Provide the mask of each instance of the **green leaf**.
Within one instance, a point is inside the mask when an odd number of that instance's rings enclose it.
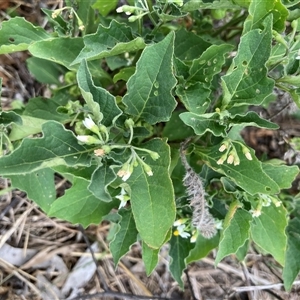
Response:
[[[61,124],[54,121],[50,121],[42,125],[43,137],[39,138],[27,138],[23,140],[20,146],[9,155],[0,158],[0,174],[4,176],[7,175],[14,175],[30,173],[37,170],[60,165],[77,166],[83,165],[87,167],[90,163],[91,158],[88,149],[83,146],[78,144],[77,139],[71,131],[65,129]]]
[[[226,256],[237,252],[239,248],[243,246],[245,242],[249,237],[250,227],[250,223],[252,219],[251,214],[244,210],[240,208],[238,203],[234,202],[230,206],[229,210],[225,218],[219,246],[219,248],[215,262],[215,266]]]
[[[113,78],[113,82],[115,83],[120,80],[128,81],[128,80],[135,72],[136,68],[134,67],[126,67],[128,68],[124,68],[120,70],[117,74],[115,74]]]
[[[51,36],[42,28],[38,26],[35,26],[31,23],[20,17],[14,17],[7,21],[3,21],[1,25],[0,34],[0,54],[2,54],[14,52],[27,50],[29,45],[35,42],[51,38]]]
[[[110,244],[110,250],[112,254],[115,265],[117,265],[122,256],[124,256],[130,249],[131,245],[137,241],[137,236],[138,234],[133,216],[132,211],[128,209],[122,209],[117,213],[121,216],[121,220],[119,224],[119,230],[114,237]]]
[[[58,38],[54,38],[49,40],[45,40],[37,42],[29,46],[28,49],[33,56],[60,64],[71,70],[77,70],[76,66],[72,65],[71,64],[80,52],[84,45],[83,42],[83,38],[81,37],[71,38],[73,37],[60,37]]]
[[[116,8],[118,1],[119,0],[109,0],[111,1],[103,0],[97,0],[93,6],[94,9],[98,9],[101,15],[105,17],[106,15],[107,17],[108,13],[115,9],[117,9]]]
[[[87,61],[83,61],[80,66],[77,74],[77,78],[78,84],[85,100],[89,108],[93,114],[96,122],[101,123],[106,126],[111,126],[122,112],[117,106],[115,97],[112,95],[104,88],[95,86],[90,72],[87,65]]]
[[[178,85],[176,88],[176,94],[184,105],[188,111],[199,115],[205,113],[210,103],[209,94],[210,96],[211,91],[209,88],[205,87],[202,83],[199,82],[194,84],[187,87],[181,86],[183,85]]]
[[[286,189],[290,188],[297,175],[299,174],[299,170],[298,166],[297,166],[275,165],[267,162],[262,164],[263,171],[271,178],[275,181],[280,188],[281,189]]]
[[[187,12],[196,10],[201,9],[207,9],[205,8],[212,9],[236,9],[240,8],[239,6],[234,4],[233,1],[229,0],[211,1],[191,0],[184,5],[182,10]]]
[[[116,20],[112,20],[109,27],[105,27],[100,24],[96,33],[87,35],[85,35],[83,39],[84,43],[84,46],[82,50],[72,63],[72,65],[78,64],[83,60],[93,60],[116,55],[127,52],[131,52],[139,50],[145,48],[146,45],[141,37],[134,38],[132,34],[131,28],[122,23],[118,23]]]
[[[41,132],[42,128],[42,126],[47,120],[42,119],[24,115],[22,115],[21,118],[22,119],[22,123],[13,123],[11,127],[11,131],[9,135],[10,140],[13,141],[20,140],[24,138]]]
[[[220,235],[215,235],[213,238],[209,239],[204,238],[201,234],[199,234],[196,241],[195,246],[190,252],[188,257],[186,259],[186,263],[189,264],[193,262],[201,260],[201,259],[206,257],[212,250],[218,246],[220,237],[218,236]]]
[[[273,26],[274,30],[281,32],[285,29],[285,21],[289,14],[289,12],[286,7],[282,3],[282,1],[266,0],[263,1],[257,0],[251,2],[249,9],[249,15],[244,24],[244,33],[254,29],[261,27],[263,21],[267,16],[272,15],[273,17]]]
[[[28,198],[34,201],[44,212],[48,213],[50,209],[51,205],[56,199],[56,192],[54,178],[54,171],[48,168],[45,168],[29,174],[10,175],[11,183],[12,186],[26,192]]]
[[[96,13],[95,13],[93,5],[94,4],[96,0],[86,0],[84,1],[78,1],[77,4],[79,7],[76,11],[84,26],[83,35],[88,33],[94,30],[95,18]]]
[[[219,113],[212,113],[202,114],[200,115],[189,112],[185,112],[181,114],[180,113],[180,117],[185,124],[193,128],[195,133],[200,136],[207,132],[211,132],[216,136],[225,136],[226,134],[226,125],[221,124],[220,119],[220,117]]]
[[[103,165],[98,167],[94,172],[91,179],[91,182],[88,188],[94,195],[96,197],[102,201],[107,202],[113,201],[112,200],[111,196],[107,189],[108,185],[114,181],[116,177],[116,175],[107,163]]]
[[[137,63],[136,72],[129,80],[127,84],[128,91],[127,92],[123,99],[123,103],[127,106],[126,113],[127,113],[137,118],[142,118],[149,123],[152,124],[163,121],[168,121],[177,103],[171,93],[176,83],[176,80],[173,74],[173,52],[174,34],[172,32],[159,43],[146,47]]]
[[[264,30],[257,29],[253,30],[242,36],[237,55],[234,59],[226,75],[222,77],[222,84],[224,96],[222,102],[222,110],[235,106],[246,105],[258,105],[262,103],[266,97],[272,93],[275,82],[267,77],[267,69],[265,65],[270,55],[272,38],[271,27],[271,20],[269,16],[266,20]]]
[[[101,201],[92,194],[88,190],[89,181],[81,178],[75,178],[72,187],[66,191],[64,195],[56,200],[51,206],[48,216],[55,217],[66,220],[74,224],[79,223],[86,227],[91,224],[99,224],[104,216],[110,212],[112,208],[116,207],[117,201],[107,202]]]
[[[175,56],[181,60],[190,60],[197,59],[211,44],[207,42],[198,35],[197,35],[191,31],[188,31],[184,29],[181,29],[175,32],[175,38],[174,47],[175,45],[174,52]]]
[[[220,144],[212,147],[203,147],[195,146],[195,151],[207,165],[217,172],[225,175],[237,185],[244,189],[247,192],[252,195],[257,193],[270,194],[276,194],[281,190],[281,186],[287,186],[287,182],[290,178],[294,178],[298,173],[298,167],[276,166],[271,173],[275,172],[284,174],[287,176],[287,180],[282,180],[282,178],[278,179],[276,174],[274,175],[274,179],[270,176],[271,172],[271,167],[268,163],[267,169],[268,173],[264,171],[264,164],[259,161],[255,156],[254,152],[251,149],[250,152],[252,157],[251,161],[246,158],[240,144],[235,142],[232,142],[237,151],[240,160],[240,164],[235,166],[226,162],[222,164],[218,165],[217,162],[223,154],[219,150]]]
[[[49,99],[41,97],[31,98],[28,103],[27,103],[24,111],[22,117],[26,116],[33,117],[46,120],[52,120],[64,123],[70,120],[69,116],[65,114],[61,114],[57,112],[58,107],[66,105],[68,100],[69,100],[69,96],[63,95],[59,95]]]
[[[143,243],[142,246],[142,258],[146,269],[146,273],[148,277],[153,271],[157,265],[159,261],[159,253],[160,249],[153,249],[149,247],[146,243]]]
[[[50,61],[49,61],[35,57],[31,57],[26,60],[27,66],[31,74],[35,77],[38,82],[49,84],[53,84],[60,85],[59,77],[64,73],[65,69],[63,68],[59,65]]]
[[[256,112],[251,111],[243,115],[235,115],[232,117],[230,117],[230,121],[228,122],[232,123],[232,127],[233,126],[236,124],[243,124],[246,126],[255,126],[261,128],[274,129],[278,129],[279,127],[277,124],[266,120],[260,117],[259,116]]]
[[[291,220],[290,219],[287,229],[288,238],[286,254],[285,255],[285,264],[283,270],[283,277],[285,289],[289,291],[300,270],[300,257],[299,253],[300,245],[300,219],[297,217]]]
[[[5,126],[14,123],[21,125],[22,125],[22,119],[19,115],[12,111],[1,111],[0,114],[0,123]],[[0,78],[0,86],[1,88],[1,84],[2,78]],[[1,89],[0,91],[1,92]],[[0,94],[1,96],[1,93]]]
[[[254,219],[251,225],[251,234],[254,242],[267,252],[271,254],[281,265],[284,265],[287,242],[287,237],[285,233],[285,230],[287,226],[287,220],[286,216],[287,212],[283,206],[277,207],[272,203],[269,207],[263,207],[260,216]]]
[[[163,129],[162,136],[168,138],[168,141],[184,140],[184,139],[194,135],[193,129],[183,123],[179,116],[182,112],[178,110],[175,110],[172,114],[170,121],[166,123],[166,124]]]
[[[164,242],[167,234],[175,219],[175,208],[173,186],[169,175],[170,157],[170,152],[169,147],[163,140],[155,139],[143,145],[143,147],[156,152],[160,155],[160,158],[155,161],[152,160],[149,155],[145,155],[145,163],[151,167],[154,176],[148,176],[143,168],[139,165],[135,167],[133,172],[129,179],[125,182],[129,184],[131,191],[130,197],[132,209],[134,216],[137,228],[143,241],[150,247],[156,249],[160,248]]]
[[[234,48],[233,46],[228,44],[223,44],[219,45],[212,45],[204,51],[202,55],[198,58],[193,61],[190,71],[190,75],[187,80],[192,83],[201,82],[205,85],[209,87],[213,78],[215,74],[219,74],[220,73],[225,62],[225,55]]]
[[[172,261],[170,267],[170,271],[173,277],[178,283],[181,288],[183,288],[183,282],[181,278],[183,271],[186,267],[186,263],[185,260],[188,256],[190,251],[194,246],[194,244],[191,244],[189,240],[181,237],[172,235],[172,237],[170,241],[170,249],[169,254],[172,259]]]

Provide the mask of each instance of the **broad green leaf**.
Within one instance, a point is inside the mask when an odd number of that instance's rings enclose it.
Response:
[[[37,170],[60,165],[77,166],[84,165],[89,166],[91,158],[89,155],[89,151],[85,146],[79,145],[77,139],[71,131],[65,129],[63,125],[54,121],[50,121],[42,125],[43,137],[37,138],[27,138],[23,140],[20,146],[9,155],[0,158],[0,174],[4,176],[9,175],[14,175],[30,173]]]
[[[58,166],[56,166],[52,168],[55,172],[60,174],[65,178],[72,183],[73,182],[75,177],[77,177],[89,180],[91,179],[92,175],[97,167],[98,166],[92,165],[88,167],[86,166],[75,166],[71,167],[62,165]]]
[[[129,67],[121,69],[118,73],[114,75],[113,80],[114,84],[115,83],[120,80],[128,81],[131,76],[135,73],[136,68],[134,67]]]
[[[122,256],[123,256],[129,251],[131,246],[137,241],[137,236],[138,234],[133,216],[132,211],[128,209],[121,209],[118,213],[121,217],[120,223],[118,224],[119,230],[115,235],[113,239],[110,244],[110,250],[112,254],[115,265],[117,265]]]
[[[26,192],[28,198],[34,201],[44,212],[48,213],[50,209],[51,205],[56,199],[56,192],[54,180],[54,171],[48,168],[46,168],[30,173],[31,174],[26,174],[10,175],[11,182],[12,186]]]
[[[125,112],[135,117],[136,119],[141,118],[151,124],[169,120],[172,112],[176,106],[176,102],[171,92],[177,82],[173,74],[173,55],[174,33],[171,33],[159,43],[146,47],[142,53],[140,58],[137,63],[135,74],[131,77],[127,83],[127,92],[123,99],[123,102],[127,107]]]
[[[96,0],[95,4],[93,6],[94,9],[98,9],[101,15],[106,16],[107,16],[109,12],[115,9],[117,9],[116,8],[118,1],[119,0],[109,0],[111,1],[103,0]]]
[[[38,26],[35,26],[31,23],[20,17],[14,17],[7,21],[3,21],[1,25],[0,32],[0,54],[2,54],[14,52],[27,50],[30,45],[35,42],[51,38],[51,36],[42,28]]]
[[[241,262],[246,260],[245,259],[248,253],[250,241],[250,239],[246,240],[243,246],[241,246],[235,254],[236,258]]]
[[[190,71],[190,75],[187,80],[194,83],[198,82],[202,82],[205,86],[209,87],[213,78],[215,74],[219,74],[220,73],[225,62],[225,56],[229,51],[233,50],[233,46],[228,44],[223,44],[219,45],[212,45],[204,51],[202,55],[198,58],[193,61]]]
[[[10,140],[13,141],[20,140],[24,138],[41,132],[42,128],[42,125],[47,122],[47,120],[33,117],[24,115],[21,116],[22,122],[23,123],[13,123],[11,127],[11,131],[9,135]]]
[[[86,33],[94,32],[95,20],[95,13],[93,5],[94,4],[96,0],[86,0],[84,1],[78,1],[77,4],[79,6],[76,12],[81,20],[84,26],[83,33],[83,35],[88,34]]]
[[[282,0],[282,4],[283,2],[284,6],[288,7],[291,7],[299,3],[300,3],[300,0]]]
[[[226,75],[222,77],[222,84],[224,97],[222,103],[222,110],[235,106],[246,105],[258,105],[262,103],[266,97],[272,93],[274,84],[273,80],[267,78],[267,69],[265,66],[270,54],[272,37],[271,28],[271,20],[269,16],[265,23],[265,30],[256,29],[249,32],[242,36],[237,55],[234,59]]]
[[[96,197],[102,201],[106,202],[110,202],[112,199],[109,192],[108,192],[107,188],[110,183],[113,182],[116,177],[115,173],[113,171],[109,166],[109,165],[105,163],[104,165],[98,167],[94,172],[92,176],[90,185],[89,186],[89,191],[93,193],[95,197]]]
[[[282,180],[275,181],[277,176],[273,179],[269,176],[269,173],[264,172],[263,165],[255,156],[254,152],[251,149],[250,152],[252,157],[251,161],[246,158],[239,143],[233,142],[233,144],[237,151],[240,160],[240,164],[235,166],[232,164],[228,164],[225,160],[223,164],[217,164],[217,162],[223,154],[219,150],[220,144],[209,148],[207,147],[201,147],[195,146],[195,151],[207,165],[217,172],[225,175],[237,185],[244,189],[247,192],[252,195],[257,193],[270,194],[276,194],[282,189],[278,184],[282,184]],[[284,166],[281,170],[279,166],[275,166],[278,173],[282,172],[288,176],[287,178],[293,178],[297,173],[297,168]]]
[[[1,111],[0,113],[0,124],[5,125],[10,125],[11,123],[15,123],[21,125],[22,125],[22,120],[21,116],[12,111]],[[0,78],[0,93],[1,91],[1,84],[2,78]],[[1,92],[0,94],[1,96]],[[1,110],[1,107],[0,109]]]
[[[96,33],[87,35],[85,35],[83,39],[84,43],[84,47],[79,54],[72,63],[72,65],[78,64],[83,60],[91,60],[98,59],[110,56],[114,56],[122,53],[136,51],[145,48],[146,45],[141,37],[134,38],[132,34],[131,28],[122,23],[118,23],[116,20],[112,20],[109,27],[105,27],[100,24]]]
[[[192,32],[184,29],[181,29],[175,32],[174,52],[175,56],[181,60],[190,60],[197,59],[211,44],[207,42],[199,36]]]
[[[59,77],[64,73],[65,69],[61,66],[53,62],[42,59],[35,57],[31,57],[26,60],[27,66],[31,74],[35,77],[38,82],[49,84],[53,84],[60,85]]]
[[[256,112],[251,111],[243,115],[233,115],[235,116],[229,118],[228,122],[233,126],[237,124],[244,124],[246,128],[246,126],[254,126],[262,128],[274,129],[278,129],[279,127],[277,124],[266,120],[260,117],[259,116]]]
[[[287,226],[287,220],[286,216],[287,212],[283,206],[277,207],[273,204],[269,206],[263,208],[259,217],[253,219],[251,226],[251,234],[254,242],[267,252],[269,253],[283,266],[285,261],[285,257],[287,242],[287,237],[285,233],[285,230]]]
[[[230,205],[229,211],[226,216],[224,221],[223,228],[219,245],[219,248],[215,262],[215,266],[226,256],[237,252],[239,248],[243,246],[246,240],[249,239],[250,225],[252,218],[251,214],[244,210],[240,208],[238,204],[235,202]]]
[[[72,187],[66,191],[64,195],[52,203],[49,213],[49,216],[58,218],[69,221],[74,224],[79,223],[86,227],[91,224],[99,224],[104,216],[108,214],[111,210],[113,208],[117,206],[117,201],[107,202],[101,201],[92,194],[88,190],[89,181],[81,178],[75,178]]]
[[[185,261],[188,256],[190,251],[194,246],[194,244],[191,244],[189,239],[186,239],[179,236],[175,236],[173,235],[170,241],[170,249],[169,254],[172,259],[170,266],[170,271],[173,277],[178,283],[181,288],[183,288],[182,274],[184,269],[186,268],[186,263]]]
[[[168,141],[184,140],[184,139],[194,135],[193,129],[183,123],[179,116],[181,112],[182,111],[176,110],[172,113],[172,115],[170,121],[166,123],[166,124],[163,129],[162,136],[168,138]]]
[[[288,240],[286,253],[285,256],[285,264],[283,270],[283,277],[285,289],[289,291],[300,270],[300,257],[299,253],[300,245],[300,221],[299,217],[295,217],[294,219],[290,220],[287,229]]]
[[[225,136],[226,134],[226,125],[220,123],[220,117],[219,113],[212,113],[202,114],[200,115],[189,112],[185,112],[180,114],[180,117],[183,122],[187,125],[193,128],[195,133],[200,136],[207,132],[211,132],[216,136]]]
[[[189,111],[196,114],[204,114],[206,111],[210,103],[209,94],[210,96],[211,91],[209,88],[205,87],[202,83],[199,82],[194,84],[187,87],[181,86],[183,85],[178,85],[176,89],[176,93],[179,98],[186,108]]]
[[[201,234],[199,234],[196,241],[194,248],[192,249],[191,250],[187,258],[186,259],[186,263],[189,264],[193,262],[198,261],[207,256],[212,250],[218,246],[220,237],[218,236],[220,235],[215,235],[213,238],[209,239],[204,238]]]
[[[33,117],[46,120],[54,120],[59,122],[64,123],[70,120],[69,116],[65,114],[61,114],[57,112],[57,108],[60,106],[66,105],[68,100],[69,100],[69,96],[63,95],[59,95],[49,99],[41,97],[31,98],[27,104],[23,113],[22,117],[26,116]]]
[[[83,38],[81,37],[71,38],[73,37],[60,37],[58,38],[53,38],[49,40],[40,41],[33,44],[28,47],[28,49],[33,56],[60,64],[71,70],[76,70],[76,66],[70,65],[80,52],[84,45],[83,42]]]
[[[290,188],[297,175],[299,174],[299,170],[298,166],[297,166],[275,165],[271,163],[263,163],[262,166],[264,172],[277,183],[281,190],[282,189],[286,189]]]
[[[257,0],[252,0],[249,9],[249,15],[244,24],[244,32],[248,32],[251,30],[256,29],[261,27],[263,19],[272,14],[273,18],[273,28],[277,31],[282,32],[285,28],[285,21],[289,14],[289,12],[285,6],[284,6],[280,0],[263,0],[265,1]]]
[[[163,140],[155,139],[143,145],[143,147],[156,152],[160,155],[160,158],[155,161],[151,159],[149,155],[145,155],[145,163],[151,167],[154,176],[149,176],[139,164],[135,169],[129,179],[125,182],[129,184],[131,191],[131,205],[137,228],[143,241],[150,247],[156,249],[160,248],[164,242],[167,234],[175,219],[175,208],[173,186],[169,175],[170,159],[170,152],[169,147]]]
[[[146,243],[143,243],[142,246],[142,257],[145,267],[147,276],[149,276],[153,271],[157,265],[159,261],[159,253],[160,249],[153,249],[149,247]]]
[[[80,88],[84,98],[89,108],[92,112],[95,118],[95,122],[100,122],[106,126],[111,126],[122,112],[117,106],[115,97],[112,95],[104,88],[95,86],[90,72],[87,65],[86,61],[83,61],[80,66],[77,74],[77,78],[78,84]]]
[[[194,11],[200,9],[207,9],[205,8],[212,9],[231,9],[240,8],[239,6],[234,4],[233,1],[229,0],[223,0],[217,1],[219,0],[211,1],[191,0],[189,2],[185,3],[185,4],[183,7],[183,11],[189,12],[190,11]]]

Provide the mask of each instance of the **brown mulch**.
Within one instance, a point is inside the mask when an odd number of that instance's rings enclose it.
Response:
[[[108,248],[110,239],[109,233],[110,225],[106,222],[91,226],[84,230],[67,222],[47,217],[36,205],[27,198],[25,193],[15,190],[11,190],[9,180],[1,178],[0,185],[0,300],[23,299],[51,300],[60,299],[94,299],[143,299],[142,296],[152,299],[164,298],[175,299],[219,300],[224,299],[300,299],[300,282],[294,285],[290,294],[283,290],[281,268],[270,255],[262,255],[253,245],[243,264],[233,256],[227,257],[216,268],[214,264],[215,250],[206,258],[189,266],[183,277],[184,289],[181,289],[171,276],[169,269],[170,263],[167,244],[161,251],[159,257],[159,264],[153,273],[147,277],[141,257],[141,245],[136,243],[116,268]],[[10,109],[13,99],[25,104],[28,99],[47,92],[47,87],[36,82],[29,74],[25,63],[28,53],[24,52],[8,55],[0,55],[0,76],[3,80],[1,100],[3,109]],[[280,157],[289,149],[288,140],[290,136],[297,136],[295,130],[299,125],[290,127],[286,126],[284,132],[259,129],[245,130],[244,136],[249,145],[256,149],[258,156],[268,152],[273,157]],[[40,8],[47,7],[51,9],[60,7],[63,1],[57,0],[40,1],[34,0],[0,0],[0,20],[7,20],[7,11],[10,10],[34,23],[43,24],[43,18]],[[96,262],[92,260],[91,247],[96,258]],[[291,124],[284,121],[283,124]]]

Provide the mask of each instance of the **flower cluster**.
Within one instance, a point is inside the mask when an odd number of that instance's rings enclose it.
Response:
[[[265,207],[270,206],[272,203],[277,207],[281,206],[282,202],[275,197],[275,196],[264,194],[258,194],[257,198],[255,200],[255,208],[250,210],[250,214],[251,213],[253,217],[259,217],[261,214],[262,208]]]
[[[94,135],[79,135],[77,136],[77,140],[82,143],[89,145],[103,145],[108,142],[109,136],[108,131],[106,127],[103,125],[96,125],[96,124],[92,119],[90,115],[88,115],[82,122],[82,123],[86,129],[87,129],[92,133],[96,134],[96,136]],[[79,121],[76,125],[80,128],[81,124]]]
[[[240,159],[239,157],[236,149],[232,142],[230,140],[226,139],[227,140],[224,140],[219,149],[220,152],[222,152],[226,151],[219,159],[217,162],[218,165],[222,165],[225,161],[229,164],[234,164],[232,165],[236,166],[240,164]],[[252,160],[252,157],[250,151],[246,146],[239,142],[236,142],[242,147],[242,151],[245,156],[248,160]]]

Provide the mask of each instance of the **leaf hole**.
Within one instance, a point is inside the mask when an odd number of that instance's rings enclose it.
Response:
[[[271,190],[271,188],[267,186],[266,185],[265,190],[268,192],[272,191]]]
[[[242,64],[243,66],[247,66],[248,64],[248,62],[247,61],[243,61]]]
[[[14,41],[15,43],[15,40],[12,36],[11,38],[10,36],[9,41],[13,43]]]

